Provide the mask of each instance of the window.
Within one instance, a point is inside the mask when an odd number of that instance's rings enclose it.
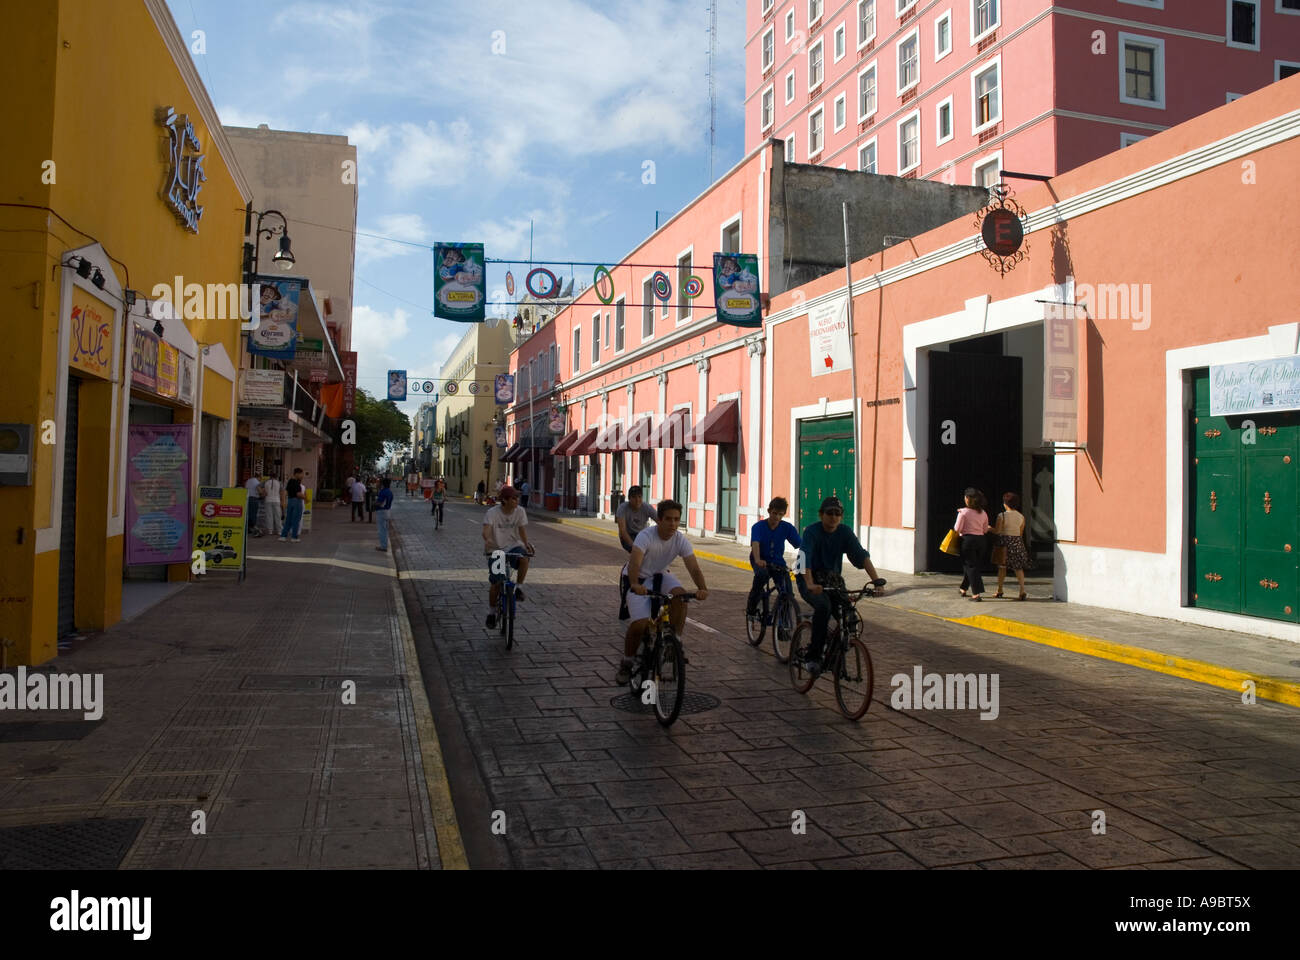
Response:
[[[598,313],[593,316],[592,329],[591,358],[591,362],[593,366],[599,362],[600,346],[600,314]]]
[[[1300,63],[1284,61],[1279,60],[1275,62],[1275,81],[1285,79],[1294,75],[1300,72]]]
[[[686,285],[692,273],[692,253],[688,251],[677,259],[677,274],[676,285],[678,297],[678,322],[689,319],[691,315],[691,300],[685,296]]]
[[[916,4],[917,0],[896,0],[896,15],[900,16],[905,13]]]
[[[793,8],[787,12],[785,20],[785,39],[787,43],[793,39],[795,32],[795,12]]]
[[[581,331],[579,327],[575,327],[573,334],[573,349],[572,353],[573,359],[573,369],[575,374],[580,370],[581,344]]]
[[[1293,15],[1300,14],[1300,0],[1276,0],[1276,13]]]
[[[654,295],[651,279],[643,280],[641,297],[643,317],[642,340],[647,340],[653,337],[653,327],[654,323],[653,316]]]
[[[1140,135],[1131,133],[1121,133],[1121,148],[1127,147],[1137,142],[1148,138],[1144,135]]]
[[[846,100],[846,95],[842,93],[835,98],[833,110],[834,110],[834,129],[837,133],[845,126],[847,117]]]
[[[919,84],[919,43],[917,31],[914,31],[897,44],[898,80],[897,94],[901,94]]]
[[[936,124],[937,146],[942,144],[953,138],[953,98],[950,96],[938,105],[936,112]]]
[[[612,344],[611,331],[611,317],[609,311],[604,314],[605,330],[604,342],[608,348]]]
[[[616,352],[622,352],[625,348],[625,301],[620,298],[615,305],[615,319],[614,324],[615,344],[614,348]]]
[[[983,187],[987,189],[995,186],[1000,182],[1001,160],[1000,152],[991,159],[975,165],[974,170],[973,182],[975,186]]]
[[[774,28],[770,28],[762,35],[762,69],[765,71],[771,68],[774,62]]]
[[[1227,47],[1257,51],[1260,49],[1259,36],[1259,10],[1260,0],[1228,0],[1227,9]]]
[[[741,252],[741,220],[737,219],[723,227],[720,253],[736,253]]]
[[[859,151],[859,171],[873,174],[877,174],[877,139],[873,137],[870,141],[861,147]]]
[[[808,67],[809,79],[808,84],[810,92],[821,85],[823,78],[823,41],[819,40],[809,49],[808,60]]]
[[[935,61],[939,60],[950,53],[952,49],[952,23],[951,10],[947,10],[936,20],[935,29]]]
[[[837,62],[845,56],[846,52],[846,27],[842,22],[836,29],[834,33],[834,60]]]
[[[552,344],[550,349],[551,363],[551,367],[554,378],[558,381],[563,379],[560,373],[560,356],[558,344]]]
[[[809,115],[809,145],[808,150],[810,159],[818,155],[821,151],[823,144],[823,130],[824,108],[818,108]]]
[[[775,0],[763,0],[763,4],[762,11],[764,15],[765,15],[771,11],[774,1]]]
[[[808,0],[808,21],[810,26],[815,23],[821,18],[823,10],[823,0]]]
[[[973,133],[977,133],[1001,121],[1000,86],[1000,57],[996,57],[989,66],[972,74]]]
[[[1238,99],[1241,99],[1244,95],[1236,93],[1230,92],[1226,92],[1226,102],[1230,103]]]
[[[537,371],[538,365],[536,357],[530,359],[528,365],[529,395],[534,397],[539,391],[539,384],[537,376]]]
[[[971,41],[973,45],[987,34],[996,29],[1000,22],[1000,5],[999,0],[972,0],[972,28]]]
[[[918,167],[920,163],[920,122],[919,113],[915,112],[903,120],[899,121],[898,126],[899,156],[899,173],[903,174]]]
[[[774,89],[770,87],[763,92],[761,100],[761,129],[765,130],[772,126],[774,118]]]
[[[876,19],[875,14],[876,0],[858,0],[858,34],[857,45],[860,47],[875,39],[876,32]]]
[[[1121,3],[1145,7],[1153,9],[1164,9],[1164,0],[1117,0]]]
[[[1120,101],[1125,104],[1138,105],[1164,109],[1164,40],[1133,35],[1120,32],[1118,38],[1121,54],[1120,59]]]
[[[876,69],[874,64],[859,74],[859,122],[863,121],[875,114],[877,107],[877,96]]]
[[[785,159],[787,163],[795,163],[795,135],[790,135],[785,142],[786,149],[785,152]]]
[[[791,70],[787,75],[785,81],[785,102],[788,106],[794,99],[795,95],[795,71]]]

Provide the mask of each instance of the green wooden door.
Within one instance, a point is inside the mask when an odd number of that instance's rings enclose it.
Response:
[[[852,417],[843,417],[826,420],[801,422],[799,434],[799,513],[797,524],[801,528],[817,520],[819,507],[825,497],[836,496],[842,501],[845,511],[844,521],[852,528],[854,523],[853,478],[855,455],[852,438]]]

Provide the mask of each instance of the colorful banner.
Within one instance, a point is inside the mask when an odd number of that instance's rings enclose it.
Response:
[[[247,492],[243,487],[224,488],[216,487],[200,487],[194,515],[193,550],[203,552],[208,572],[218,569],[238,571],[244,566],[245,535]]]
[[[560,410],[557,405],[552,404],[549,411],[548,426],[550,433],[560,435],[567,433],[566,412]]]
[[[357,352],[345,352],[340,355],[341,364],[344,375],[344,385],[342,410],[343,416],[352,416],[355,411],[355,400],[357,380],[358,356]]]
[[[69,348],[68,361],[71,367],[94,376],[106,379],[112,376],[111,367],[114,345],[113,330],[115,311],[105,303],[74,284],[72,289],[68,344]]]
[[[407,398],[407,370],[388,370],[388,386],[387,399],[396,402],[404,402]]]
[[[249,420],[250,430],[249,438],[251,442],[280,447],[292,447],[294,443],[294,430],[292,422],[267,419],[259,419],[255,418]]]
[[[151,392],[156,392],[159,355],[159,338],[152,332],[144,329],[137,325],[133,325],[132,358],[132,369],[131,382],[133,386],[144,388]]]
[[[271,277],[259,276],[254,280],[260,287],[258,307],[258,326],[247,334],[249,353],[284,360],[291,360],[295,358],[298,335],[298,321],[299,303],[303,287],[303,281],[294,279],[288,280]]]
[[[515,376],[508,374],[497,374],[494,379],[494,389],[495,401],[497,405],[509,405],[514,402],[515,390]]]
[[[483,243],[435,243],[434,255],[435,316],[444,319],[466,322],[484,322],[486,297]]]
[[[1078,377],[1079,369],[1079,355],[1078,346],[1080,318],[1075,305],[1051,303],[1045,305],[1044,327],[1044,399],[1042,429],[1043,444],[1053,443],[1076,444],[1079,439],[1078,421],[1079,399]]]
[[[762,327],[761,300],[757,256],[753,254],[732,253],[726,254],[715,253],[713,259],[716,315],[719,323],[747,327]]]
[[[240,403],[245,406],[264,407],[277,407],[285,405],[285,375],[283,371],[249,369],[240,371]]]
[[[1211,415],[1226,416],[1283,411],[1300,409],[1300,357],[1294,355],[1275,359],[1222,365],[1210,365],[1210,387]]]
[[[160,341],[157,375],[157,393],[161,396],[169,398],[177,398],[179,393],[179,364],[180,352],[176,348],[164,341]]]
[[[498,424],[494,429],[494,437],[496,446],[501,449],[505,449],[508,446],[505,427]]]
[[[130,425],[128,429],[128,447],[126,525],[126,565],[181,563],[189,562],[190,476],[192,425]]]
[[[832,303],[820,305],[810,310],[808,316],[808,328],[810,345],[811,373],[813,377],[836,372],[846,372],[850,370],[851,362],[846,299],[837,299]]]
[[[195,359],[184,353],[180,353],[178,398],[181,402],[192,406],[194,402],[194,395],[196,383],[195,376],[196,372]]]

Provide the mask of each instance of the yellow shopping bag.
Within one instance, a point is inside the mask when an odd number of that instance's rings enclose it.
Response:
[[[959,535],[951,528],[941,543],[941,552],[955,556],[960,555],[959,544]]]

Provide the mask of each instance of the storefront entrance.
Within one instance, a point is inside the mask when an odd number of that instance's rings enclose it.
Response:
[[[854,467],[853,421],[851,416],[819,420],[805,420],[799,422],[799,489],[797,525],[800,529],[818,520],[820,504],[827,496],[836,496],[842,501],[845,511],[844,521],[852,527],[855,522],[853,473]]]
[[[59,638],[75,631],[77,461],[80,378],[69,376],[68,381],[65,423],[60,532],[57,631]]]

